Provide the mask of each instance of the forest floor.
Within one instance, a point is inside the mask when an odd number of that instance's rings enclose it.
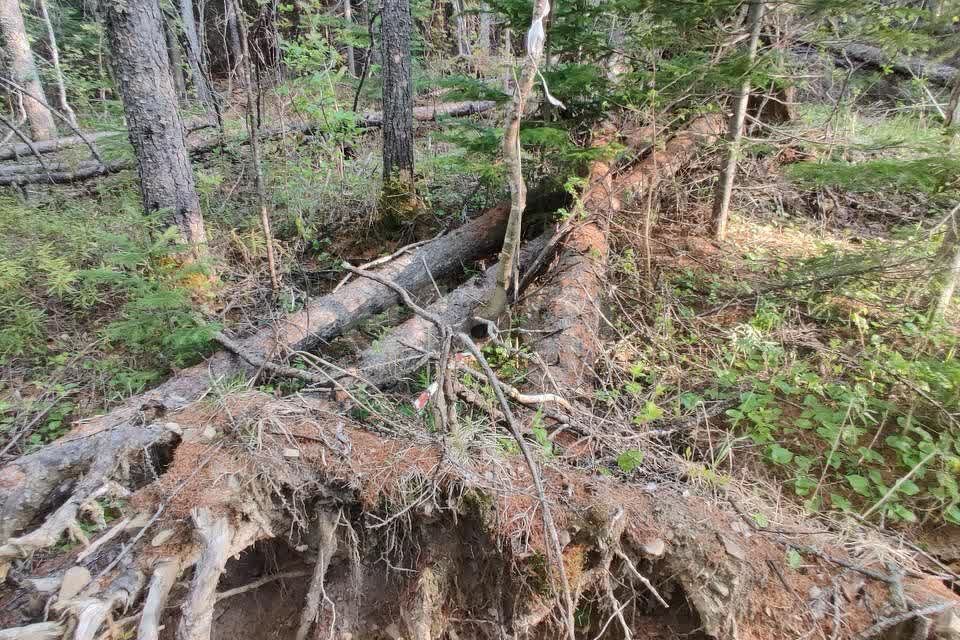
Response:
[[[927,329],[929,233],[920,225],[942,189],[934,175],[883,183],[883,159],[957,150],[932,121],[849,109],[828,121],[815,109],[766,138],[755,132],[743,166],[729,239],[716,244],[708,233],[717,148],[706,143],[652,193],[634,193],[610,219],[608,248],[576,254],[600,288],[582,293],[597,321],[582,340],[596,346],[578,385],[548,385],[555,362],[545,362],[540,347],[561,332],[542,311],[564,279],[569,252],[552,259],[522,295],[505,330],[478,345],[505,390],[541,397],[510,402],[542,476],[545,495],[539,497],[499,399],[475,357],[454,341],[451,361],[421,353],[425,365],[397,377],[385,391],[347,382],[321,385],[265,371],[213,380],[200,399],[174,408],[138,406],[137,421],[113,424],[91,418],[213,354],[217,330],[239,338],[276,323],[340,285],[344,262],[359,265],[460,226],[501,201],[505,193],[472,171],[471,159],[426,123],[419,137],[425,211],[385,243],[376,223],[380,134],[269,143],[267,174],[284,287],[271,293],[245,150],[231,147],[205,160],[197,174],[218,277],[213,280],[168,260],[168,243],[157,240],[158,223],[142,220],[130,172],[78,186],[1,195],[2,366],[0,487],[32,493],[24,474],[41,468],[53,478],[40,499],[17,514],[20,533],[48,529],[46,538],[6,540],[0,554],[7,580],[0,592],[0,626],[93,624],[117,638],[148,622],[172,638],[178,608],[212,625],[214,638],[294,638],[304,623],[333,638],[559,636],[565,620],[562,591],[571,592],[577,637],[680,638],[852,638],[936,628],[952,639],[960,621],[943,603],[955,603],[960,562],[960,448],[926,469],[940,425],[956,425],[960,315]],[[291,353],[286,364],[316,375],[356,371],[413,313],[402,305],[373,315],[308,354]],[[426,306],[491,265],[491,254],[415,293]],[[567,196],[557,222],[532,212],[531,240],[543,230],[581,228],[590,218]],[[84,439],[95,440],[124,462],[96,479],[97,460],[69,458]],[[859,168],[849,177],[823,148],[840,147]],[[193,579],[177,582],[179,570],[193,564]],[[556,572],[555,542],[562,548],[563,575]],[[163,564],[176,569],[164,588]],[[134,428],[141,441],[119,443]]]

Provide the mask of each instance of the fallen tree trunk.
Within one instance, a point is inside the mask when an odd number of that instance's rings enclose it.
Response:
[[[36,151],[41,154],[53,153],[86,143],[80,136],[68,136],[53,139],[34,142],[33,145]],[[0,161],[14,159],[31,155],[32,151],[25,143],[10,145],[0,149]],[[122,136],[127,133],[123,131],[103,131],[86,134],[86,138],[91,142],[106,138]]]
[[[148,445],[137,440],[142,425],[156,417],[183,407],[205,395],[213,384],[238,375],[254,377],[259,370],[232,352],[220,351],[198,365],[182,370],[152,390],[131,398],[104,415],[83,421],[72,434],[34,453],[23,456],[0,469],[0,488],[4,489],[0,507],[0,545],[25,526],[35,515],[50,492],[68,478],[58,462],[61,457],[78,458],[71,447],[88,446],[93,453],[83,453],[80,468],[88,468],[95,460],[98,447],[108,450],[113,439],[129,432],[142,449]],[[390,288],[366,279],[358,279],[335,292],[309,302],[303,310],[238,342],[243,352],[258,359],[271,360],[298,351],[307,351],[365,320],[397,304],[400,298]],[[378,273],[411,292],[417,292],[431,285],[433,279],[447,277],[469,262],[497,250],[502,238],[508,212],[506,204],[491,209],[454,231],[392,261]],[[76,438],[87,440],[85,445],[75,445]],[[165,434],[160,430],[153,434],[159,438]]]
[[[574,227],[563,244],[563,248],[548,282],[532,296],[528,307],[534,310],[535,323],[546,333],[533,347],[547,365],[532,378],[541,388],[552,387],[562,394],[580,388],[591,372],[600,348],[599,328],[607,258],[609,247],[607,237],[610,219],[622,210],[622,199],[642,194],[652,194],[663,180],[670,178],[691,159],[698,147],[716,140],[723,127],[723,120],[719,113],[695,119],[686,129],[672,137],[663,149],[655,150],[637,165],[614,178],[610,166],[604,162],[595,162],[591,168],[588,187],[582,197],[582,207],[589,217],[587,221]]]
[[[420,367],[425,353],[439,348],[436,325],[419,315],[415,315],[394,329],[385,337],[362,353],[354,375],[362,381],[381,388],[397,383]],[[473,311],[488,298],[495,285],[497,266],[496,262],[481,273],[427,307],[428,311],[441,319],[446,325],[457,326],[469,319]],[[546,233],[522,246],[519,262],[521,272],[525,272],[550,242],[550,234]]]
[[[103,176],[134,168],[136,164],[131,160],[117,161],[104,164],[90,160],[77,163],[68,168],[66,164],[57,166],[55,171],[47,173],[37,164],[33,163],[0,168],[0,186],[36,184],[66,184]],[[432,122],[444,117],[460,117],[484,112],[495,107],[496,103],[492,101],[464,101],[414,108],[414,120],[421,122]],[[260,140],[275,140],[290,135],[311,135],[319,132],[317,123],[311,122],[285,127],[262,130],[259,134]],[[189,146],[190,157],[202,156],[224,146],[224,141],[215,137],[207,141]],[[361,128],[373,128],[382,126],[383,116],[379,111],[358,116],[356,125]],[[227,145],[247,144],[250,140],[246,135],[226,140]]]
[[[912,77],[925,78],[940,86],[948,86],[952,80],[960,71],[955,67],[918,57],[905,55],[891,56],[878,47],[860,43],[830,43],[823,46],[829,51],[835,54],[859,61],[872,68],[891,68],[898,73]]]

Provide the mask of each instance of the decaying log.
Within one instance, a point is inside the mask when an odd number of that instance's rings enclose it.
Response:
[[[437,350],[439,337],[434,324],[421,316],[415,315],[395,328],[385,337],[363,351],[357,370],[359,379],[381,388],[396,383],[416,370],[422,362],[425,352]],[[495,285],[497,265],[493,264],[483,273],[475,276],[459,287],[428,306],[427,310],[437,316],[447,325],[456,326],[467,320],[480,304],[487,300]],[[520,253],[520,269],[524,273],[550,242],[550,234],[544,234],[525,244]]]
[[[716,140],[724,125],[719,113],[698,118],[682,131],[672,137],[663,148],[655,150],[634,167],[613,178],[611,168],[606,162],[596,161],[591,168],[588,187],[582,197],[583,209],[589,216],[586,222],[576,225],[566,239],[549,282],[534,295],[530,305],[539,316],[539,322],[546,335],[535,344],[535,349],[545,361],[547,368],[538,372],[541,387],[558,386],[561,390],[576,389],[582,385],[594,365],[599,346],[600,301],[605,280],[605,268],[608,251],[607,231],[611,217],[620,211],[624,197],[653,193],[660,183],[676,174],[692,157],[698,147]]]
[[[78,136],[67,136],[53,139],[33,142],[34,149],[40,154],[55,153],[67,148],[85,144],[84,140]],[[0,161],[29,156],[33,152],[27,145],[22,144],[14,144],[0,148]],[[86,134],[86,138],[92,142],[105,138],[116,137],[125,135],[125,131],[103,131]]]
[[[830,43],[825,45],[826,49],[833,53],[861,62],[872,68],[891,68],[900,74],[912,77],[926,78],[933,83],[942,86],[948,86],[952,80],[960,71],[955,67],[918,57],[903,55],[891,57],[880,48],[860,43]]]
[[[74,433],[34,453],[23,456],[0,469],[0,544],[25,527],[55,488],[65,480],[86,473],[84,482],[97,477],[105,478],[131,452],[146,449],[153,445],[172,442],[176,435],[161,422],[152,422],[152,418],[183,407],[204,395],[213,383],[236,375],[255,376],[257,369],[228,351],[220,351],[200,364],[183,370],[152,390],[129,399],[105,415],[83,421]],[[273,359],[291,352],[308,350],[396,304],[399,299],[392,289],[366,279],[359,279],[335,292],[308,303],[305,308],[280,322],[238,342],[243,350],[264,359]],[[450,233],[418,248],[416,252],[399,256],[378,273],[409,291],[418,292],[431,285],[433,278],[447,277],[469,262],[497,250],[509,209],[501,204]],[[16,549],[6,555],[14,558]]]
[[[136,167],[133,159],[113,162],[82,161],[69,168],[62,166],[47,174],[38,164],[26,164],[0,168],[0,186],[36,184],[66,184],[115,173]],[[495,107],[496,103],[492,101],[464,101],[414,108],[414,120],[422,122],[431,122],[443,117],[460,117],[485,112]],[[258,137],[262,140],[274,140],[290,135],[309,135],[319,131],[317,123],[309,122],[281,128],[262,130]],[[188,149],[191,157],[203,156],[224,145],[223,141],[216,137],[204,142],[190,145]],[[383,116],[379,111],[360,115],[355,124],[361,128],[374,128],[382,125]],[[249,139],[246,135],[227,139],[226,145],[248,144]]]

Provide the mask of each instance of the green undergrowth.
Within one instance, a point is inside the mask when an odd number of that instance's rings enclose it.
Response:
[[[928,321],[929,285],[925,260],[935,245],[917,236],[869,242],[854,251],[825,244],[809,259],[792,259],[756,251],[740,255],[727,270],[679,269],[665,274],[668,283],[646,314],[645,343],[632,343],[631,361],[621,364],[621,384],[603,391],[599,400],[632,407],[634,424],[639,431],[661,416],[693,415],[720,400],[730,407],[711,423],[726,430],[675,442],[680,453],[690,459],[704,481],[723,484],[734,465],[760,464],[810,511],[837,510],[895,523],[960,524],[960,364],[957,329]],[[635,261],[632,253],[620,257],[621,272]],[[630,273],[620,273],[626,283],[634,281]]]
[[[53,194],[44,199],[25,203],[6,196],[0,202],[0,364],[10,385],[40,394],[65,380],[78,385],[89,384],[98,388],[103,404],[135,392],[160,379],[173,368],[193,363],[209,352],[209,339],[214,326],[198,319],[195,311],[210,285],[203,264],[183,264],[172,232],[164,229],[157,219],[145,219],[131,189],[116,181],[100,192],[100,202]],[[50,411],[40,432],[45,440],[57,436],[75,402],[71,399]]]

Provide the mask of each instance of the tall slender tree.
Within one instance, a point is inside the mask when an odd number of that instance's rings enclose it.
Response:
[[[69,122],[73,127],[77,127],[77,121],[76,116],[67,99],[65,79],[60,62],[58,46],[52,21],[49,12],[46,0],[37,0],[38,8],[47,32],[47,38],[52,66],[54,70],[58,94],[58,104],[60,109],[66,116]]]
[[[179,0],[180,16],[186,43],[186,52],[196,97],[200,103],[207,107],[211,107],[213,99],[202,63],[201,45],[197,29],[192,0]]]
[[[417,206],[414,172],[413,123],[413,96],[410,39],[412,24],[409,0],[384,0],[381,19],[381,35],[383,78],[383,177],[384,187],[383,202],[388,219],[397,218]]]
[[[742,134],[746,118],[751,88],[749,68],[745,73],[740,85],[734,110],[730,120],[727,135],[727,154],[720,173],[713,206],[713,232],[716,239],[722,241],[726,236],[730,203],[737,170]],[[750,0],[747,20],[750,30],[748,45],[748,60],[751,65],[756,59],[765,4],[762,0]]]
[[[24,88],[27,92],[43,100],[44,96],[27,34],[19,0],[0,0],[0,30],[3,36],[4,47],[9,63],[9,69],[13,81]],[[36,100],[25,98],[23,104],[33,140],[46,140],[56,137],[57,132],[53,116],[49,110]]]
[[[176,225],[184,242],[190,245],[195,256],[201,254],[205,248],[206,234],[186,145],[184,127],[179,111],[165,40],[159,0],[106,0],[102,4],[115,79],[122,98],[130,141],[136,154],[144,207],[147,212],[166,211],[172,224]]]

